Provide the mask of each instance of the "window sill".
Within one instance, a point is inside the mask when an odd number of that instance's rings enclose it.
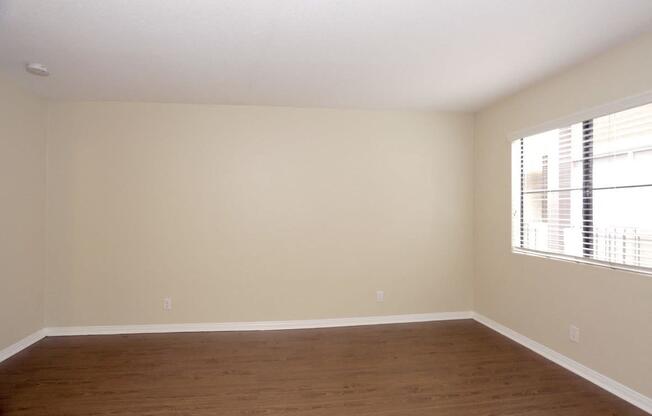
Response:
[[[587,265],[639,274],[639,275],[652,276],[652,269],[648,268],[617,264],[595,260],[549,253],[528,249],[524,249],[517,247],[512,247],[511,252],[515,254],[532,256],[542,258]]]

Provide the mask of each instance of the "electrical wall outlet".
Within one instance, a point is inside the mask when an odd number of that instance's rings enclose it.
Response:
[[[166,311],[171,311],[172,309],[172,299],[171,297],[167,297],[163,299],[163,309]]]
[[[569,338],[572,342],[579,343],[580,341],[580,331],[578,327],[574,325],[570,325],[569,330]]]
[[[376,301],[379,302],[383,302],[384,300],[384,291],[380,290],[376,291]]]

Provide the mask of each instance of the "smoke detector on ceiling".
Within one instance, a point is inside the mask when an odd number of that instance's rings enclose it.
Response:
[[[49,71],[45,65],[38,63],[28,63],[26,66],[26,71],[34,75],[41,76],[47,76],[49,75]]]

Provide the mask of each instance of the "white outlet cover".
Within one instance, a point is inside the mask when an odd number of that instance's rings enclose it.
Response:
[[[168,297],[167,297],[163,299],[163,309],[167,311],[172,310],[172,298]]]
[[[569,338],[572,342],[579,343],[580,337],[580,331],[578,327],[573,325],[570,325],[569,330]]]
[[[384,291],[379,290],[379,291],[376,292],[376,301],[379,302],[383,302],[384,300]]]

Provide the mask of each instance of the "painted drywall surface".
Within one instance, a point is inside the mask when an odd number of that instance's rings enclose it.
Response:
[[[474,303],[477,311],[648,396],[652,394],[652,277],[590,266],[514,254],[510,254],[510,167],[508,139],[511,133],[629,96],[652,90],[652,34],[648,34],[488,108],[476,115],[475,166],[475,256]],[[571,343],[567,337],[570,323],[580,327],[580,344]]]
[[[43,295],[45,252],[45,133],[44,127],[45,106],[41,101],[21,91],[5,80],[0,78],[0,286],[0,350],[43,328]]]
[[[46,300],[48,326],[302,319],[468,310],[472,307],[472,200],[473,121],[470,115],[253,107],[120,103],[53,103],[48,110],[50,266]],[[163,297],[172,296],[173,311],[163,312]],[[385,302],[376,303],[376,290],[385,290]]]

